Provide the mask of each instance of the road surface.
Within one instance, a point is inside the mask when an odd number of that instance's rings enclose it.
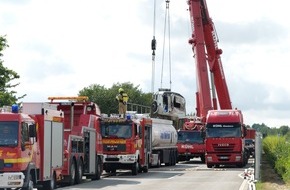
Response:
[[[243,173],[246,168],[250,167],[250,163],[244,168],[219,167],[221,168],[208,168],[198,160],[193,160],[186,162],[181,162],[174,166],[162,166],[159,168],[150,168],[148,173],[140,173],[136,176],[132,176],[130,171],[117,171],[117,173],[113,175],[109,175],[104,172],[101,180],[95,181],[84,180],[82,184],[66,187],[60,187],[57,189],[84,190],[98,189],[105,190],[154,190],[183,190],[187,189],[192,190],[192,189],[203,190],[245,190],[246,181],[243,178]]]

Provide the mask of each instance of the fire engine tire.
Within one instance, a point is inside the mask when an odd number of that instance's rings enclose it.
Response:
[[[156,101],[153,101],[152,106],[152,111],[154,114],[157,113],[158,109],[158,105]]]
[[[132,175],[137,175],[139,170],[139,164],[140,163],[136,162],[132,164]]]
[[[207,168],[212,168],[213,166],[214,165],[208,164],[207,163]]]
[[[102,170],[102,163],[101,159],[97,156],[96,155],[97,160],[96,158],[95,168],[96,174],[90,179],[95,180],[99,180],[101,178]],[[108,172],[109,174],[109,171]]]
[[[43,188],[41,189],[46,190],[54,190],[56,187],[56,177],[55,173],[54,173],[51,179],[52,180],[45,181],[43,185]]]
[[[28,173],[28,177],[29,181],[26,187],[20,188],[23,190],[33,190],[33,185],[34,187],[33,181],[32,181],[30,173]]]
[[[161,161],[160,154],[158,154],[158,157],[157,166],[156,166],[158,169],[161,165]]]
[[[143,172],[146,173],[148,172],[148,166],[144,166],[143,168]]]
[[[175,151],[174,150],[173,159],[173,166],[175,166],[177,162],[177,156]]]
[[[69,177],[70,175],[69,185],[74,185],[76,180],[76,165],[74,160],[72,157],[71,161],[72,159],[70,167],[70,174]]]
[[[76,175],[76,184],[80,184],[82,182],[83,172],[83,163],[81,159],[78,161]]]
[[[201,156],[200,159],[201,157],[201,162],[204,163],[205,163],[205,156]]]

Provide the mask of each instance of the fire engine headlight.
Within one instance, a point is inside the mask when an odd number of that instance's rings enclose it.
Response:
[[[235,160],[237,161],[241,161],[241,156],[236,156]]]
[[[10,175],[9,177],[8,175],[8,180],[21,180],[22,178],[22,176],[20,175]]]
[[[135,161],[136,159],[135,155],[129,155],[125,157],[124,156],[124,161]]]
[[[207,161],[211,162],[212,161],[212,157],[210,156],[208,156],[207,159]]]

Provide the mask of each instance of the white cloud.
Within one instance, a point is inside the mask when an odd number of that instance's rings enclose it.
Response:
[[[0,17],[1,35],[6,35],[10,47],[5,50],[3,58],[5,66],[17,72],[20,76],[20,84],[16,89],[19,95],[28,94],[24,101],[47,101],[47,97],[61,95],[68,96],[77,95],[78,91],[92,84],[98,84],[110,87],[113,83],[130,81],[137,85],[145,92],[151,92],[152,65],[150,44],[153,34],[153,1],[149,0],[100,1],[90,0],[54,0],[46,1],[42,0],[10,1],[0,1]],[[290,49],[289,27],[287,19],[288,10],[287,1],[278,0],[274,2],[259,0],[254,1],[208,0],[207,3],[209,12],[215,24],[220,41],[219,46],[224,52],[221,57],[233,106],[243,110],[246,124],[261,123],[274,127],[290,124],[290,87],[288,83],[288,57]],[[191,32],[186,0],[182,1],[171,0],[170,5],[171,33],[172,83],[172,90],[181,94],[186,98],[188,112],[195,112],[195,99],[196,83],[195,62],[191,48],[187,42]],[[157,42],[156,61],[155,90],[160,87],[162,56],[163,33],[165,10],[165,2],[156,0],[156,33]],[[169,87],[168,62],[164,62],[164,72],[163,87]]]

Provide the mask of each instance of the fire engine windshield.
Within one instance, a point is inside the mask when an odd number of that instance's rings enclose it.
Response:
[[[206,127],[206,137],[241,137],[242,135],[241,129],[241,125],[236,123],[227,123],[225,124],[207,124]]]
[[[102,128],[102,136],[105,138],[115,138],[113,137],[122,138],[126,138],[126,139],[131,137],[132,135],[132,126],[129,124],[123,124],[112,123],[108,124],[102,125],[101,130]]]
[[[0,146],[17,146],[18,142],[18,122],[9,122],[1,121],[0,124]]]
[[[191,143],[203,143],[203,140],[201,132],[195,132],[183,131],[179,131],[178,134],[178,142],[182,142],[182,143],[186,142]]]

